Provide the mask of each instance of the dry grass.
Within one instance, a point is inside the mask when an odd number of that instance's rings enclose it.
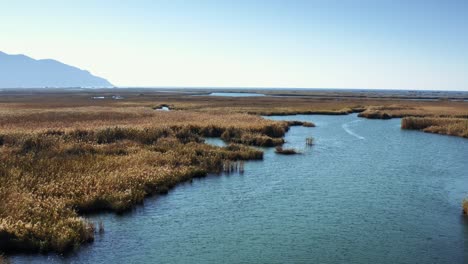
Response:
[[[144,197],[151,194],[165,193],[177,184],[195,177],[201,177],[210,172],[225,171],[226,161],[261,159],[263,152],[241,145],[231,145],[222,148],[203,144],[202,136],[221,136],[226,141],[260,146],[280,144],[288,126],[288,122],[276,122],[245,114],[221,114],[178,112],[160,112],[136,108],[98,110],[91,107],[74,111],[69,110],[5,111],[1,114],[0,141],[0,199],[4,201],[0,205],[0,251],[52,251],[62,252],[93,239],[96,227],[79,216],[80,213],[108,210],[122,212],[143,201]],[[17,121],[20,117],[28,123]]]
[[[289,155],[298,154],[300,153],[296,150],[292,148],[284,148],[280,146],[279,146],[275,148],[275,153],[285,155]]]
[[[215,99],[207,97],[176,96],[165,98],[164,102],[173,105],[175,109],[197,111],[209,111],[247,113],[259,115],[279,115],[310,114],[343,115],[358,112],[364,117],[373,114],[382,115],[385,113],[391,117],[419,116],[430,117],[451,117],[468,118],[468,102],[438,101],[402,101],[385,99],[331,98],[297,97],[255,97],[233,98],[220,97]]]
[[[435,117],[439,116],[448,117],[468,117],[468,102],[458,102],[445,100],[435,101],[421,101],[395,100],[399,98],[375,98],[375,94],[369,91],[369,96],[362,94],[356,95],[349,92],[343,93],[317,92],[300,92],[304,96],[284,97],[226,97],[192,96],[192,94],[199,94],[208,92],[197,90],[186,90],[187,94],[174,92],[160,92],[152,90],[122,89],[110,90],[89,90],[82,92],[66,92],[54,90],[47,92],[26,91],[22,92],[16,91],[8,93],[3,92],[0,98],[0,113],[4,110],[11,111],[31,111],[46,110],[50,111],[67,109],[71,111],[80,111],[87,112],[88,107],[101,111],[120,109],[127,112],[124,108],[134,108],[149,109],[166,105],[175,110],[186,110],[201,112],[247,113],[265,115],[312,114],[345,114],[353,112],[380,113],[386,113],[393,117],[416,116]],[[125,100],[92,100],[92,96],[104,96],[108,98],[116,94],[123,96]],[[284,91],[278,91],[277,93],[284,93]]]
[[[315,124],[310,122],[303,122],[303,125],[301,126],[308,127],[315,127]]]
[[[410,117],[406,117],[402,119],[401,126],[402,129],[410,129],[421,130],[425,132],[435,133],[463,137],[468,138],[468,119],[456,118],[426,118]]]
[[[443,101],[441,102],[438,101],[434,102],[426,102],[406,103],[372,106],[367,107],[367,109],[359,114],[360,117],[380,119],[398,118],[411,116],[414,117],[445,117],[468,118],[468,103],[464,102],[447,102]]]

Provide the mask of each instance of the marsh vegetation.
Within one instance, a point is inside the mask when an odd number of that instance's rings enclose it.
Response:
[[[244,171],[244,160],[262,159],[263,152],[248,146],[277,147],[278,154],[296,154],[295,150],[282,148],[283,138],[290,126],[314,127],[314,123],[298,121],[274,121],[263,119],[259,115],[320,114],[343,115],[354,112],[360,112],[362,117],[380,117],[417,116],[402,119],[402,128],[467,137],[468,102],[408,102],[397,104],[393,101],[361,100],[332,100],[300,97],[292,98],[256,97],[231,98],[182,95],[181,94],[120,91],[125,100],[92,100],[93,93],[40,93],[31,95],[15,92],[3,94],[0,100],[0,200],[0,251],[53,251],[62,252],[94,239],[94,234],[101,229],[101,225],[87,221],[82,215],[92,212],[110,211],[121,213],[129,210],[149,195],[166,193],[177,184],[210,173]],[[203,137],[218,137],[228,144],[224,148],[204,144]],[[153,108],[170,107],[171,111],[153,111]],[[100,95],[107,96],[116,92],[95,91]]]
[[[280,146],[279,146],[275,148],[275,153],[285,155],[289,155],[298,154],[301,153],[296,150],[297,149],[289,148],[284,148]]]
[[[402,119],[401,125],[402,129],[410,129],[421,130],[425,132],[457,136],[461,137],[468,138],[468,119],[462,118],[432,118],[410,117],[406,117]]]
[[[149,112],[139,109],[128,108],[124,111],[92,109],[73,111],[66,110],[54,111],[9,112],[2,115],[0,159],[0,205],[0,249],[4,251],[51,251],[63,252],[85,242],[93,241],[94,233],[102,229],[80,217],[84,213],[106,211],[125,212],[151,194],[163,194],[179,183],[197,177],[202,177],[209,173],[244,171],[243,160],[262,159],[263,155],[261,151],[245,146],[245,144],[259,146],[280,144],[288,126],[287,122],[268,121],[259,117],[242,114],[219,114],[176,112]],[[220,137],[227,142],[234,142],[225,147],[217,147],[204,144],[202,136]],[[16,122],[19,118],[30,122]]]

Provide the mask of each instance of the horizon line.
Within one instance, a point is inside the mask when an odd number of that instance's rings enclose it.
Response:
[[[468,88],[464,90],[462,89],[449,90],[439,89],[425,89],[393,88],[366,88],[344,87],[283,87],[270,87],[262,86],[258,87],[252,86],[171,86],[115,86],[111,88],[143,89],[274,89],[297,90],[304,90],[308,89],[310,90],[314,89],[319,90],[375,90],[398,91],[430,91],[453,92],[468,92]]]

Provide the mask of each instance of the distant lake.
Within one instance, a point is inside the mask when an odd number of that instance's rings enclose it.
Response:
[[[382,120],[361,119],[354,115],[324,116],[304,115],[267,117],[276,120],[298,120],[316,122],[316,128],[292,127],[286,136],[286,147],[292,147],[302,151],[300,155],[283,156],[275,154],[273,148],[265,148],[264,160],[245,162],[245,174],[213,175],[180,185],[166,195],[147,199],[143,206],[137,206],[133,212],[121,216],[110,213],[93,216],[90,220],[104,222],[105,234],[96,236],[96,241],[65,257],[54,255],[22,255],[11,257],[14,263],[262,263],[465,263],[468,259],[468,218],[461,215],[461,202],[467,194],[468,178],[468,139],[438,135],[400,129],[400,119]],[[306,147],[304,139],[311,136],[315,138],[313,147]],[[219,139],[207,139],[207,143],[222,145]]]
[[[231,92],[233,93],[227,92],[212,92],[214,93],[210,93],[209,96],[216,96],[233,97],[254,97],[265,96],[265,94],[257,93],[237,93]]]

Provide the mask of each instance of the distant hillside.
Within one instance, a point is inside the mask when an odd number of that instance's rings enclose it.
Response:
[[[89,72],[72,66],[67,65],[55,60],[48,59],[40,60],[36,60],[24,55],[9,55],[0,51],[0,88],[26,88],[49,87],[112,87],[113,85],[105,79],[93,75]]]

